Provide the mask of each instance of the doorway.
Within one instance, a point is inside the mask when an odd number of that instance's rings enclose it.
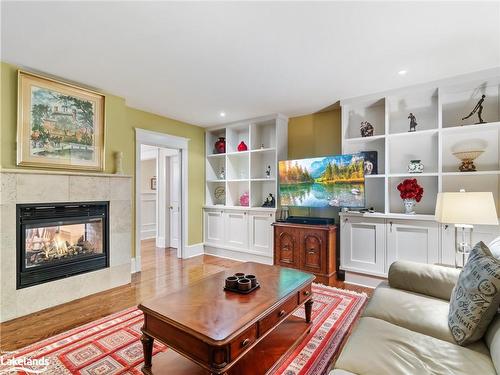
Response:
[[[140,194],[141,214],[140,221],[141,247],[151,248],[151,243],[154,242],[155,247],[177,252],[179,245],[180,194],[180,173],[179,150],[141,144],[141,189]],[[182,256],[179,251],[178,257]]]
[[[151,261],[151,255],[166,254],[170,257],[183,258],[187,241],[186,235],[187,211],[187,139],[140,129],[136,129],[136,255],[132,267],[132,272],[139,272],[142,268],[142,257],[143,251],[148,252],[148,257]]]

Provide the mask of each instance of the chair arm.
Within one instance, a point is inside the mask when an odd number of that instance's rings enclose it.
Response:
[[[435,265],[403,261],[395,261],[390,267],[388,274],[388,280],[391,287],[405,290],[446,300],[450,300],[451,294],[461,270],[450,267]]]

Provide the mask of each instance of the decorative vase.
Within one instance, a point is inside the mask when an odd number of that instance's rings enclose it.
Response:
[[[215,152],[220,154],[226,152],[226,142],[225,137],[219,137],[217,141],[215,143]]]
[[[239,201],[241,206],[249,206],[249,193],[247,192],[245,192],[240,196]]]
[[[242,141],[241,141],[238,146],[238,148],[237,146],[238,151],[247,151],[248,149],[247,145]]]
[[[407,168],[408,172],[411,173],[423,173],[424,169],[424,165],[421,162],[421,160],[411,160],[408,165]]]
[[[474,164],[474,160],[481,155],[484,151],[482,150],[479,150],[475,151],[470,151],[454,152],[453,155],[463,162],[462,163],[459,167],[460,172],[474,172],[476,171],[476,167]]]
[[[122,162],[123,156],[123,152],[119,151],[118,151],[114,153],[115,169],[115,174],[121,175],[122,174],[123,174]]]
[[[415,214],[415,210],[414,209],[416,202],[416,200],[414,199],[404,199],[403,202],[404,202],[405,214]]]

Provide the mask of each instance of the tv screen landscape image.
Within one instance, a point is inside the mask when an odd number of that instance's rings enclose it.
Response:
[[[323,207],[340,207],[361,208],[365,207],[364,172],[364,158],[359,154],[341,155],[283,161],[279,161],[279,182],[280,204],[284,206],[293,206],[318,208]]]

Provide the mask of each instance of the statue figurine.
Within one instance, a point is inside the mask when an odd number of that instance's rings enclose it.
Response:
[[[219,179],[224,180],[225,178],[225,172],[224,167],[221,167],[219,174]]]
[[[410,120],[409,126],[410,124],[410,128],[409,132],[415,132],[416,130],[417,123],[416,118],[413,114],[414,113],[409,113],[408,119]]]
[[[362,137],[366,137],[373,136],[374,132],[374,127],[367,121],[362,121],[360,127],[360,132]]]
[[[275,207],[275,199],[272,193],[270,193],[268,197],[265,200],[262,206],[263,207]]]
[[[266,174],[266,178],[270,178],[271,176],[271,167],[269,164],[265,172]]]
[[[476,105],[469,115],[463,118],[462,117],[462,121],[467,119],[469,118],[477,112],[477,113],[479,120],[480,121],[475,124],[482,124],[486,122],[481,117],[483,109],[483,103],[485,99],[486,95],[483,94],[481,98]]]

